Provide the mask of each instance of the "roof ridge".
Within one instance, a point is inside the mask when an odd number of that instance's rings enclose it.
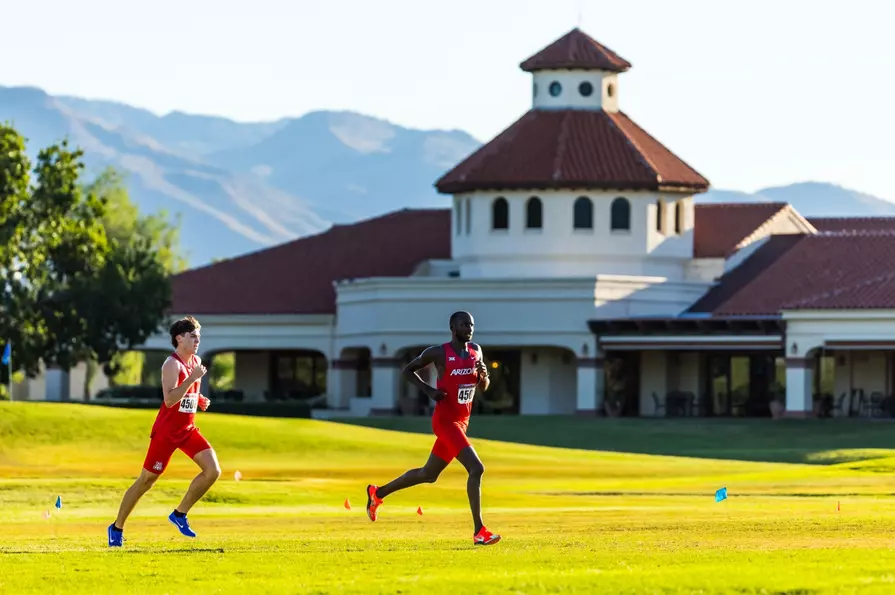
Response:
[[[895,229],[846,229],[844,230],[826,230],[818,231],[817,236],[831,237],[835,237],[839,236],[848,237],[860,236],[865,237],[890,237],[895,236]]]
[[[438,178],[433,185],[437,188],[444,180],[453,174],[457,170],[465,166],[469,171],[461,173],[460,180],[464,181],[469,175],[473,175],[478,168],[482,166],[486,158],[496,153],[500,153],[501,147],[498,146],[503,139],[510,138],[517,133],[520,126],[535,115],[535,108],[530,108],[513,122],[508,125],[501,131],[490,141],[482,144],[465,158]]]
[[[754,207],[767,207],[778,206],[778,211],[791,203],[780,201],[775,201],[773,202],[731,202],[709,203],[699,203],[694,206],[697,208],[709,208],[713,207],[718,208],[731,208]]]
[[[812,216],[807,218],[814,220],[836,221],[851,220],[887,220],[891,219],[895,220],[895,215],[881,215],[877,216],[873,215],[857,215],[855,216],[849,215],[843,216]]]
[[[562,164],[567,150],[565,142],[568,138],[570,134],[569,118],[568,114],[563,114],[559,129],[558,141],[558,149],[554,157],[552,169],[552,175],[553,179],[560,179]]]
[[[624,130],[619,123],[615,119],[620,112],[613,113],[605,110],[601,110],[609,119],[612,125],[622,136],[629,145],[634,149],[639,160],[645,164],[652,174],[660,184],[662,180],[657,168],[652,161],[647,158],[644,153],[644,149],[637,144]]]
[[[617,113],[627,121],[632,126],[652,142],[656,144],[660,149],[671,155],[692,173],[701,178],[710,186],[710,183],[708,179],[697,171],[690,163],[681,157],[669,147],[641,126],[623,110],[619,109]],[[639,152],[644,152],[641,147]]]
[[[882,281],[895,279],[895,271],[890,271],[846,286],[823,292],[816,294],[804,299],[791,302],[784,305],[783,308],[808,305],[827,299],[839,296],[845,293],[873,285]]]

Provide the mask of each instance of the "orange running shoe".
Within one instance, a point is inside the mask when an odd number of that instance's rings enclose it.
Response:
[[[483,545],[491,545],[500,541],[501,537],[499,535],[491,533],[484,525],[474,537],[474,546]]]
[[[377,521],[377,512],[378,508],[382,503],[384,501],[376,496],[376,491],[379,486],[371,485],[367,485],[367,504],[366,508],[367,514],[371,521]]]

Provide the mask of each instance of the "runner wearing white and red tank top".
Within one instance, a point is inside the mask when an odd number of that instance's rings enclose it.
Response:
[[[122,547],[124,523],[140,499],[165,470],[175,450],[181,450],[199,466],[201,471],[193,480],[181,502],[167,518],[186,537],[197,537],[186,518],[189,510],[207,491],[219,477],[221,472],[215,451],[193,422],[197,410],[206,411],[211,401],[200,393],[201,379],[207,371],[197,353],[200,341],[200,325],[194,317],[187,317],[175,322],[170,329],[171,341],[176,350],[165,361],[162,367],[162,388],[163,400],[150,433],[150,442],[140,476],[122,498],[117,520],[107,528],[109,547]]]
[[[374,522],[378,517],[378,509],[385,497],[394,492],[423,483],[433,483],[455,457],[468,471],[467,491],[474,524],[473,545],[492,545],[502,538],[486,529],[481,518],[481,483],[484,467],[466,434],[476,391],[489,389],[490,381],[483,359],[481,347],[471,341],[474,330],[474,319],[468,312],[455,312],[450,318],[451,342],[427,348],[404,368],[403,373],[406,378],[436,402],[432,420],[432,427],[436,440],[429,458],[423,467],[411,470],[382,487],[367,485],[367,515]],[[418,371],[433,363],[438,373],[436,388],[431,386],[420,378]]]

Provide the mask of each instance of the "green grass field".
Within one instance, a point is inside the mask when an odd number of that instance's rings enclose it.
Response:
[[[388,498],[375,524],[364,515],[364,486],[383,482],[425,461],[432,443],[425,420],[347,420],[343,423],[199,414],[199,426],[215,445],[225,473],[189,516],[199,538],[186,540],[165,519],[196,472],[193,463],[177,452],[168,471],[138,506],[126,528],[123,550],[106,548],[106,526],[114,519],[121,496],[140,469],[154,412],[66,404],[0,403],[0,593],[407,593],[463,595],[485,593],[895,593],[895,449],[895,426],[886,423],[582,419],[564,418],[474,418],[470,432],[486,467],[483,491],[486,524],[505,538],[494,547],[473,549],[463,467],[454,462],[437,484],[420,486]],[[727,486],[730,499],[716,504],[714,491]]]

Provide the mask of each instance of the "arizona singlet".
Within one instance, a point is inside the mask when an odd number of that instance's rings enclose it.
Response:
[[[196,381],[189,388],[179,403],[169,407],[163,401],[152,429],[152,436],[169,440],[176,442],[186,437],[193,428],[195,416],[198,409],[198,401],[202,382]],[[175,360],[179,364],[178,386],[187,380],[192,372],[196,360],[191,355],[189,364],[183,361],[175,352],[168,358]]]
[[[443,375],[437,381],[437,388],[442,389],[447,393],[444,398],[436,403],[434,417],[445,422],[468,422],[471,414],[473,400],[479,379],[476,369],[476,363],[478,359],[478,351],[470,345],[467,345],[468,355],[465,359],[457,354],[450,342],[443,345],[445,356],[445,366]]]

